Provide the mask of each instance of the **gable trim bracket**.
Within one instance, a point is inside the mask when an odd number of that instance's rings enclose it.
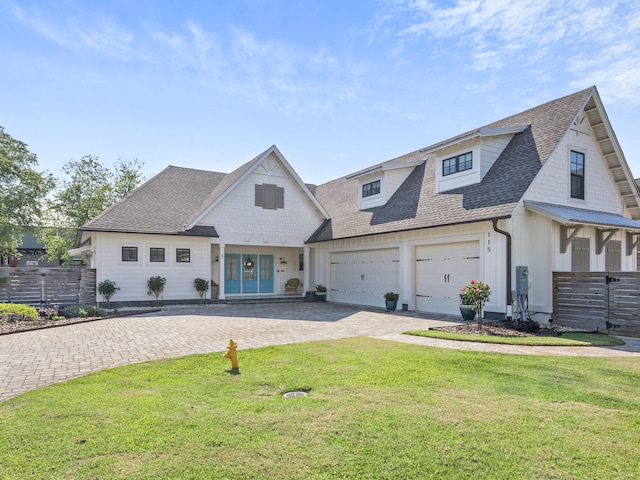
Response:
[[[626,255],[629,256],[633,254],[633,250],[637,247],[640,242],[640,233],[634,233],[627,231],[626,234]]]
[[[615,234],[619,229],[596,229],[596,253],[597,255],[601,254],[604,248],[607,243]],[[606,237],[603,235],[607,234]]]
[[[576,235],[579,233],[582,228],[582,225],[569,226],[565,225],[560,225],[560,253],[566,253],[568,246]],[[573,231],[569,232],[570,229],[573,229]]]

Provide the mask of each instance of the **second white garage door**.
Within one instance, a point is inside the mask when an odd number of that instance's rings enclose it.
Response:
[[[331,274],[330,297],[332,302],[381,307],[385,305],[383,294],[389,291],[399,292],[399,249],[395,248],[361,251],[331,253]]]
[[[453,314],[459,314],[459,294],[462,287],[468,284],[471,279],[479,279],[480,262],[479,257],[479,241],[421,246],[416,247],[416,310],[420,311]]]

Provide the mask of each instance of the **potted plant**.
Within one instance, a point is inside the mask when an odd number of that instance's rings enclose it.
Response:
[[[477,322],[480,326],[482,322],[482,309],[484,304],[489,298],[491,293],[489,285],[482,282],[471,280],[469,284],[463,287],[460,292],[460,301],[461,299],[460,311],[464,320],[470,321],[477,317]]]
[[[103,300],[106,300],[107,304],[107,309],[111,308],[110,307],[110,299],[116,292],[120,290],[116,285],[115,281],[113,281],[106,279],[98,284],[98,292],[103,296]]]
[[[147,281],[147,286],[148,288],[147,295],[155,297],[156,307],[158,304],[158,300],[161,295],[163,295],[164,287],[166,283],[166,278],[159,276],[150,277]]]
[[[317,285],[316,286],[315,296],[317,300],[318,301],[325,302],[326,300],[326,293],[327,289],[324,285],[320,284],[319,284]]]
[[[397,307],[397,303],[399,298],[399,294],[391,291],[384,294],[386,309],[386,310],[390,312],[395,311]]]
[[[209,282],[206,280],[200,278],[196,278],[194,281],[194,286],[198,293],[200,297],[200,304],[202,305],[205,298],[206,298],[206,294],[209,288]]]

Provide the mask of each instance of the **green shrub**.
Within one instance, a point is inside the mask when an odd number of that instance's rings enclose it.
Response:
[[[35,307],[27,305],[8,303],[2,303],[0,306],[0,321],[8,321],[12,322],[19,321],[32,321],[38,319],[38,313]]]
[[[38,311],[39,316],[46,320],[51,320],[58,316],[59,307],[57,306],[44,306],[46,307],[41,307]]]
[[[60,310],[60,314],[67,318],[74,318],[95,317],[93,316],[99,317],[107,315],[107,311],[99,307],[95,307],[90,305],[71,305],[67,306]]]

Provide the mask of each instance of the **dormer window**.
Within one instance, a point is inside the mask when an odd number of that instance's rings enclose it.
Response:
[[[468,152],[463,154],[443,160],[443,176],[449,175],[463,171],[472,169],[472,152]]]
[[[380,180],[376,180],[376,181],[362,185],[362,198],[363,198],[375,195],[380,194]]]

